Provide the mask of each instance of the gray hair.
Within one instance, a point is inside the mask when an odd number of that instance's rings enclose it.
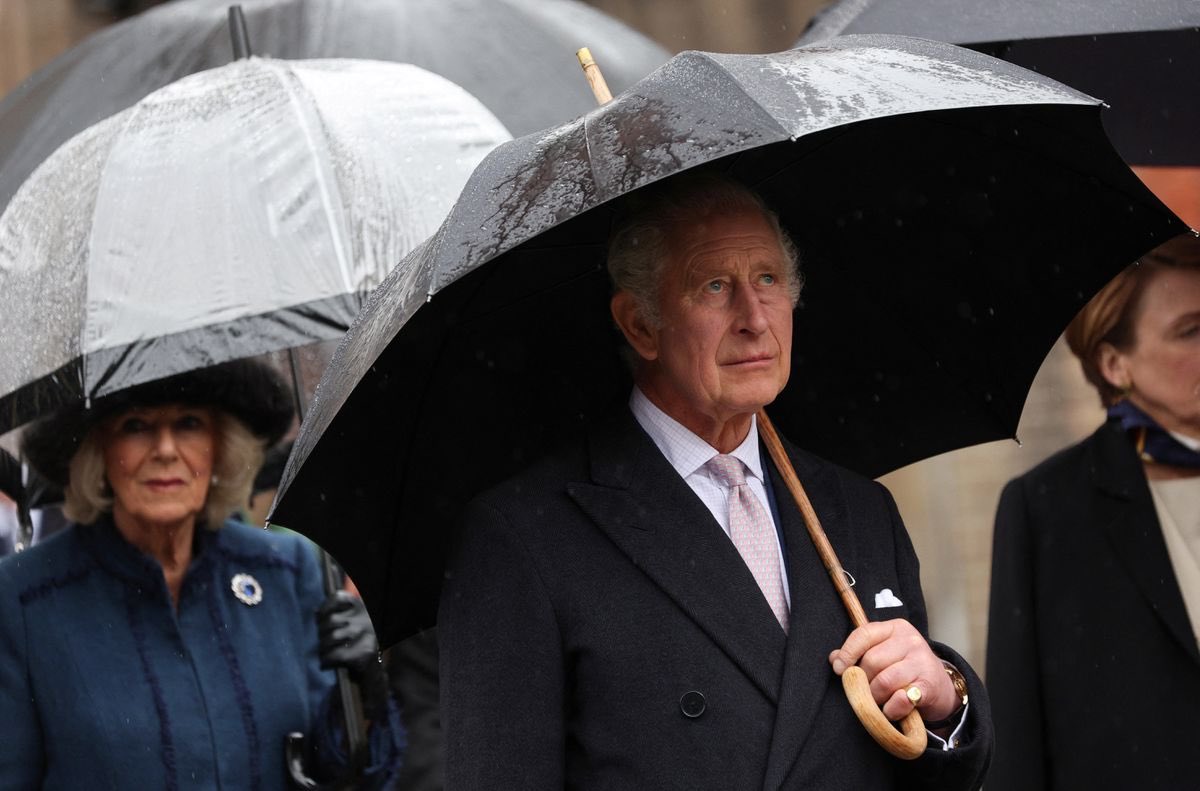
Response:
[[[610,235],[607,264],[614,290],[631,293],[643,319],[655,327],[660,321],[658,304],[662,271],[670,256],[669,231],[678,225],[717,214],[758,211],[778,236],[787,267],[787,284],[793,307],[798,303],[804,282],[796,246],[782,226],[778,217],[755,192],[741,183],[720,175],[700,173],[683,175],[647,189]]]
[[[248,502],[255,475],[262,464],[264,452],[263,442],[251,432],[241,420],[218,409],[214,411],[216,428],[213,476],[205,503],[202,520],[209,529],[219,529],[228,517]],[[90,524],[102,514],[112,510],[113,498],[106,476],[100,432],[110,421],[102,421],[90,430],[71,459],[69,480],[64,492],[65,502],[63,512],[71,520],[79,524]]]

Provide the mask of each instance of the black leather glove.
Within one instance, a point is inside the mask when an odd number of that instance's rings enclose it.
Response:
[[[360,682],[371,665],[380,663],[378,644],[366,607],[360,599],[345,591],[338,591],[325,600],[317,612],[320,663],[323,669],[345,667],[350,673],[352,680]]]
[[[346,668],[351,678],[358,686],[365,716],[372,721],[386,717],[389,694],[387,679],[375,634],[364,604],[359,598],[345,591],[338,591],[325,600],[317,612],[320,664],[325,669]]]

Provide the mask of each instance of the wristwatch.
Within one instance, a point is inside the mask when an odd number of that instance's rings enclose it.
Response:
[[[956,724],[961,713],[968,703],[968,689],[966,680],[959,670],[952,664],[945,660],[941,660],[944,670],[950,678],[956,695],[959,699],[959,703],[955,708],[946,718],[935,721],[925,721],[925,727],[930,730],[935,730]]]

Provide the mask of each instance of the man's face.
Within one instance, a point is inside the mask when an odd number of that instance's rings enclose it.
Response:
[[[724,216],[707,217],[675,228],[669,236],[670,257],[663,270],[659,304],[660,322],[646,327],[644,342],[633,344],[645,361],[639,384],[659,407],[689,428],[720,425],[739,415],[748,415],[774,400],[787,382],[790,370],[793,307],[788,285],[790,263],[785,259],[777,235],[760,212],[749,210]]]

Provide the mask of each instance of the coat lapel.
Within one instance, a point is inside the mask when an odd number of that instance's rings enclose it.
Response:
[[[1100,430],[1091,466],[1099,496],[1111,517],[1105,528],[1117,556],[1166,628],[1196,663],[1200,664],[1200,651],[1174,573],[1148,485],[1140,463],[1117,424],[1110,424]]]
[[[617,419],[593,432],[589,442],[592,481],[568,484],[568,495],[651,580],[733,660],[771,702],[778,703],[786,639],[750,571],[731,542],[700,501],[625,410]]]
[[[773,464],[768,464],[787,547],[792,608],[778,712],[769,754],[764,789],[781,788],[810,733],[830,684],[819,682],[833,677],[827,654],[844,643],[851,629],[850,621],[811,540],[799,510]],[[795,469],[830,541],[844,566],[854,568],[854,555],[845,503],[832,466],[815,464],[787,446]]]

